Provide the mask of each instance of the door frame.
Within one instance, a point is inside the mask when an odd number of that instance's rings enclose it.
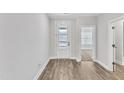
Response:
[[[96,60],[96,43],[97,43],[96,39],[97,41],[96,32],[97,28],[96,30],[96,25],[80,25],[79,27],[80,31],[79,32],[79,56],[81,57],[81,27],[85,26],[83,27],[89,26],[93,26],[95,29],[93,33],[93,58],[91,59]],[[81,60],[81,58],[79,59]]]
[[[55,36],[56,36],[55,40],[55,44],[56,48],[55,47],[56,57],[59,58],[70,58],[71,56],[71,46],[72,48],[71,39],[71,20],[55,20]],[[67,23],[67,29],[68,29],[69,41],[70,42],[69,51],[68,49],[69,53],[67,57],[61,57],[58,55],[57,42],[58,42],[57,39],[57,33],[59,25],[63,23]]]

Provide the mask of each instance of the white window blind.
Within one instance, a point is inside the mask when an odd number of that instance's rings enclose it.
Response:
[[[82,27],[81,30],[81,49],[92,49],[93,43],[93,35],[94,27],[90,26],[88,27],[87,25],[86,27]]]

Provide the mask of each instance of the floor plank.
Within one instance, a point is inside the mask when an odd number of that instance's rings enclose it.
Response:
[[[116,72],[112,72],[107,70],[97,63],[89,61],[77,62],[75,61],[77,60],[65,59],[52,59],[48,64],[42,73],[39,79],[40,80],[117,80],[124,79],[124,67],[117,65],[117,70]]]

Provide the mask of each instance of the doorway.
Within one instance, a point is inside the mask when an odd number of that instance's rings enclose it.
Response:
[[[95,52],[96,46],[96,26],[94,25],[85,25],[81,26],[81,37],[80,35],[81,39],[80,37],[81,47],[80,51],[82,51],[80,53],[82,62],[83,61],[93,61],[95,58],[96,50]]]

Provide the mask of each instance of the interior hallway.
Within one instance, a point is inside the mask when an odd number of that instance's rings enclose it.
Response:
[[[42,70],[45,66],[48,63],[49,59],[56,58],[70,58],[77,60],[78,62],[74,61],[74,60],[61,63],[62,62],[56,62],[56,60],[50,61],[46,69],[43,75],[42,73],[41,79],[112,79],[124,79],[123,71],[124,73],[123,67],[119,67],[118,72],[112,73],[108,71],[103,69],[99,64],[106,68],[106,69],[111,70],[113,61],[113,50],[112,46],[113,42],[112,33],[114,35],[113,30],[117,32],[117,37],[123,37],[122,35],[124,19],[124,13],[70,13],[66,14],[62,13],[1,13],[0,16],[0,74],[0,80],[37,80]],[[117,53],[121,56],[121,60],[116,60],[121,63],[124,64],[124,49],[118,45],[117,50],[122,51]],[[77,63],[81,61],[91,61],[95,59],[96,63],[89,63],[91,62],[83,63]],[[116,37],[117,41],[121,41],[119,45],[123,45],[123,38],[117,38]],[[117,19],[119,20],[116,22],[111,20]],[[113,26],[116,29],[112,29]],[[119,59],[120,57],[115,57]],[[123,56],[122,54],[123,51]]]
[[[61,59],[57,60],[58,59],[52,59],[48,64],[41,75],[39,79],[42,80],[115,80],[124,79],[124,67],[122,67],[118,65],[117,66],[117,72],[112,72],[105,69],[100,65],[97,63],[89,61],[77,62],[76,61],[76,60],[65,59]]]

